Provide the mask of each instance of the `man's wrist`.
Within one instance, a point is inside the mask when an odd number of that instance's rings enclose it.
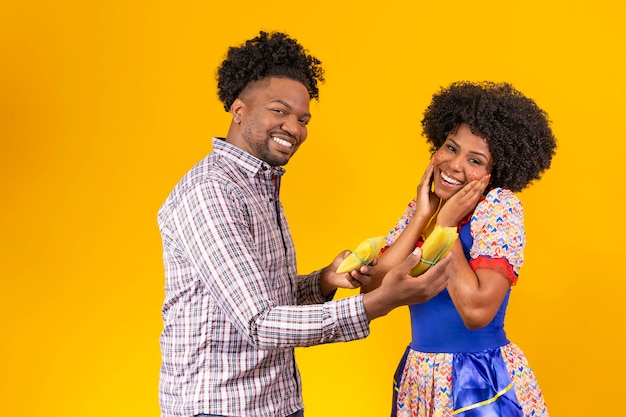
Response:
[[[385,315],[389,313],[394,308],[382,296],[383,292],[380,287],[372,291],[364,294],[363,295],[363,302],[366,315],[369,321],[374,319]]]
[[[337,287],[333,285],[329,282],[328,275],[330,272],[330,266],[327,266],[320,271],[319,281],[319,285],[320,291],[323,297],[327,299],[332,298],[336,292]]]

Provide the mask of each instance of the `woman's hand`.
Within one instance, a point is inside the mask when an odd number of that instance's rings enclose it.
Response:
[[[437,219],[437,224],[446,227],[453,226],[457,226],[470,214],[474,211],[483,194],[490,180],[490,173],[478,180],[475,180],[467,184],[460,190],[445,202],[439,212]]]
[[[426,169],[417,188],[416,209],[415,215],[424,219],[430,219],[436,212],[439,206],[440,199],[435,193],[431,191],[431,187],[434,169],[433,161],[431,160]]]

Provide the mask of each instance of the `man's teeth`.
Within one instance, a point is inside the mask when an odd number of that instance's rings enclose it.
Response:
[[[283,139],[276,137],[271,138],[280,145],[282,146],[289,147],[293,146],[291,143]]]
[[[446,174],[442,172],[441,175],[444,180],[449,183],[457,185],[463,184],[461,182],[456,180],[452,178],[447,176]]]

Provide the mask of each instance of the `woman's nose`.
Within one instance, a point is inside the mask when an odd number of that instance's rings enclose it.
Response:
[[[451,168],[452,169],[456,171],[461,171],[462,169],[462,158],[460,155],[456,155],[450,162],[449,165]]]

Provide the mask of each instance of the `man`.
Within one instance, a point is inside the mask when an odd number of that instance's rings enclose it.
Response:
[[[279,197],[280,180],[285,171],[283,167],[306,139],[310,100],[318,97],[317,82],[323,82],[321,63],[285,34],[261,32],[259,36],[238,47],[230,48],[227,57],[218,70],[219,97],[233,118],[226,138],[213,138],[213,151],[186,174],[176,186],[159,211],[158,220],[163,242],[166,279],[166,296],[163,307],[164,329],[161,338],[162,360],[160,387],[160,402],[163,417],[206,415],[260,417],[303,416],[300,376],[294,358],[294,347],[360,339],[369,335],[369,322],[399,306],[428,300],[444,287],[446,278],[435,271],[415,279],[405,273],[419,261],[419,251],[390,271],[379,288],[366,294],[332,301],[336,288],[357,288],[370,282],[375,266],[365,266],[351,273],[336,274],[337,266],[349,252],[343,252],[329,266],[308,275],[297,275],[294,246]]]

